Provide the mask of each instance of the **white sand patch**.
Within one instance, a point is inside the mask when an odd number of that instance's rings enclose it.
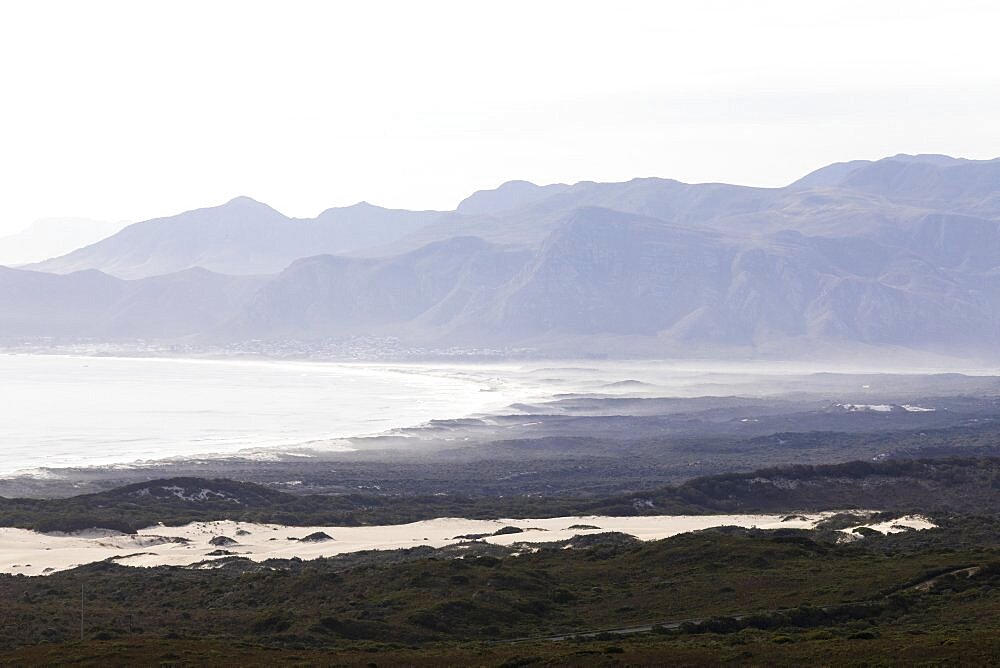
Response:
[[[837,404],[837,406],[842,408],[849,412],[861,412],[865,411],[882,412],[892,412],[892,406],[887,404]]]
[[[295,527],[227,521],[199,522],[177,527],[158,526],[145,528],[133,536],[102,530],[69,534],[43,533],[11,528],[0,528],[0,573],[41,575],[115,557],[120,564],[139,567],[166,565],[184,566],[227,556],[211,553],[222,550],[258,561],[274,558],[312,559],[365,550],[390,550],[424,546],[438,548],[462,542],[461,536],[487,534],[482,540],[499,545],[552,542],[611,531],[626,533],[642,540],[657,540],[692,531],[722,526],[768,529],[787,528],[811,529],[831,512],[805,515],[744,515],[620,517],[588,516],[529,519],[473,520],[458,518],[441,518],[401,525],[350,527],[311,526]],[[890,532],[896,524],[919,529],[935,526],[927,520],[913,516],[871,526],[876,530]],[[304,541],[298,540],[319,532],[329,535],[333,540]],[[503,527],[518,527],[522,532],[491,536]],[[211,544],[211,539],[224,536],[237,544]]]
[[[892,412],[895,406],[888,404],[846,404],[840,403],[835,405],[843,409],[848,412]],[[915,413],[930,412],[935,412],[936,408],[907,404],[902,404],[897,407],[907,412]]]
[[[925,517],[917,515],[909,515],[895,519],[878,523],[863,525],[841,529],[842,533],[857,535],[853,533],[855,529],[864,528],[871,529],[883,534],[889,534],[912,530],[923,530],[937,527],[932,521]]]

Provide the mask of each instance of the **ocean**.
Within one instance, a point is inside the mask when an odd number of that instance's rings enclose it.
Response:
[[[0,474],[48,467],[93,466],[177,457],[233,453],[247,448],[266,455],[266,450],[331,439],[330,449],[346,447],[335,439],[380,433],[396,428],[419,425],[435,418],[457,418],[505,405],[509,398],[489,385],[487,377],[420,368],[354,364],[59,356],[55,355],[0,355]]]

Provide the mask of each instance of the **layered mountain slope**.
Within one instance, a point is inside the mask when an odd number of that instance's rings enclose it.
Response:
[[[0,337],[59,337],[70,331],[89,331],[109,317],[111,306],[123,297],[125,289],[124,282],[95,270],[89,270],[64,276],[0,267]]]
[[[221,206],[190,211],[174,216],[137,223],[106,239],[58,258],[31,265],[30,269],[55,273],[68,273],[85,269],[96,269],[123,278],[142,278],[198,267],[221,273],[239,275],[276,274],[298,258],[324,253],[346,253],[370,246],[383,245],[417,230],[437,217],[437,212],[416,212],[384,209],[363,203],[350,207],[327,210],[314,219],[291,219],[266,205],[241,196]]]
[[[526,253],[492,245],[478,238],[458,237],[402,255],[384,259],[368,259],[319,256],[297,261],[261,289],[238,320],[221,333],[228,336],[303,337],[354,334],[407,334],[424,338],[439,336],[446,330],[464,329],[474,337],[482,334],[481,310],[493,304],[495,294],[530,258]]]
[[[675,227],[654,219],[593,207],[573,212],[551,233],[532,260],[497,296],[493,329],[521,337],[537,333],[654,335],[706,305],[717,303],[730,281],[730,264],[735,251],[732,242],[715,234]]]
[[[145,279],[127,281],[93,270],[61,275],[30,271],[0,268],[0,340],[45,338],[58,339],[98,338],[106,340],[116,340],[140,338],[167,339],[197,334],[228,321],[237,315],[265,280],[261,277],[239,277],[223,275],[197,269]]]

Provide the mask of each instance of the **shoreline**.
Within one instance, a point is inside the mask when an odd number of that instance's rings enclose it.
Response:
[[[300,360],[216,360],[164,357],[91,356],[76,354],[40,355],[28,353],[6,356],[22,362],[8,364],[12,379],[25,385],[29,396],[48,380],[43,374],[64,376],[61,367],[79,366],[67,380],[61,377],[60,393],[83,392],[87,382],[101,382],[106,375],[116,382],[125,407],[111,400],[88,399],[90,411],[77,410],[77,430],[50,434],[32,421],[18,420],[0,431],[0,445],[9,444],[13,449],[0,469],[0,480],[35,474],[40,470],[164,466],[180,460],[291,459],[305,453],[354,450],[351,442],[374,441],[425,428],[436,420],[462,420],[504,412],[512,403],[549,399],[543,390],[518,381],[494,385],[500,367],[477,367],[478,373],[444,365],[350,363]],[[245,393],[247,408],[228,397],[217,404],[199,404],[187,398],[176,382],[191,380],[194,390]],[[305,403],[286,406],[279,419],[263,394],[270,388],[276,392],[291,388]],[[45,409],[41,401],[22,400],[21,413],[29,415]],[[251,423],[238,418],[242,411],[251,416],[260,408],[265,414]],[[135,385],[146,403],[136,403],[126,383]],[[31,359],[66,361],[41,365],[33,374]],[[171,424],[179,417],[184,419],[162,434],[157,423]],[[324,402],[332,402],[329,418],[324,415]],[[117,429],[122,416],[131,422]],[[404,400],[415,395],[422,400],[414,402]],[[104,423],[92,416],[106,414]],[[197,367],[209,370],[204,373],[190,370]]]

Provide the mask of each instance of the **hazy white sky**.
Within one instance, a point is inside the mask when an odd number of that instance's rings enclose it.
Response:
[[[933,151],[978,159],[1000,156],[1000,74],[996,51],[1000,2],[855,0],[817,1],[505,1],[299,2],[6,0],[0,6],[0,234],[21,229],[38,217],[61,216],[138,220],[250,195],[291,215],[312,216],[327,207],[365,200],[384,206],[449,209],[470,192],[519,177],[537,182],[611,180],[650,176],[779,186],[829,161]]]

